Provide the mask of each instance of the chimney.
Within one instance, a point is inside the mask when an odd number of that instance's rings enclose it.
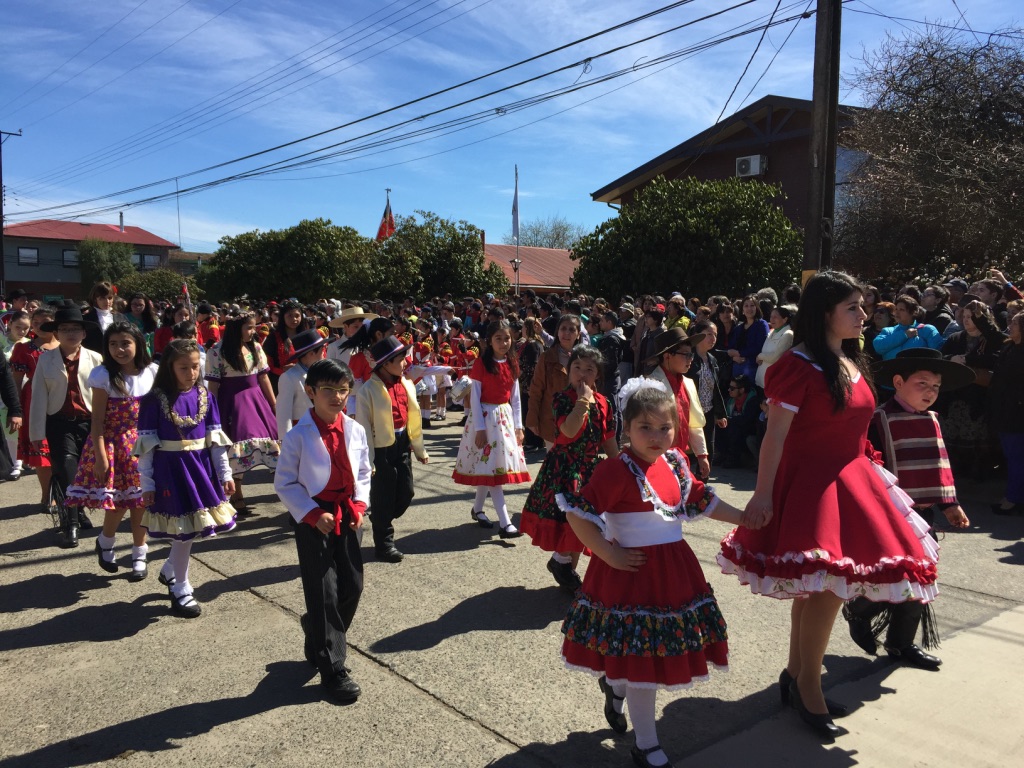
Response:
[[[123,212],[119,212],[119,228],[121,233],[125,233],[124,221],[124,217]]]
[[[481,229],[481,246],[484,251],[486,250],[486,238],[485,231]]]

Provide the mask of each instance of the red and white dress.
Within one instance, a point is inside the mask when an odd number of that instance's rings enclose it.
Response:
[[[471,397],[471,414],[467,419],[461,440],[453,476],[454,483],[475,486],[493,486],[531,482],[524,453],[516,438],[516,430],[522,429],[522,420],[518,379],[513,376],[506,360],[494,360],[496,374],[488,373],[482,358],[474,363],[469,375],[472,382]],[[487,441],[483,448],[478,448],[475,443],[477,431],[486,431]]]
[[[722,542],[718,561],[724,572],[734,574],[755,593],[781,598],[803,597],[815,592],[830,591],[846,601],[861,596],[871,600],[896,603],[912,600],[927,602],[935,599],[938,547],[927,534],[928,526],[912,509],[913,502],[896,484],[896,478],[873,460],[867,433],[876,402],[869,384],[859,374],[853,383],[851,398],[843,410],[836,412],[822,369],[800,352],[790,351],[768,369],[765,380],[768,402],[796,413],[784,445],[773,490],[773,516],[768,525],[759,530],[735,528]]]
[[[673,449],[649,464],[625,449],[618,457],[601,462],[580,495],[559,494],[562,510],[597,524],[607,540],[615,540],[623,547],[643,550],[647,561],[635,572],[616,570],[602,560],[593,557],[563,624],[563,659],[569,668],[606,676],[610,683],[650,688],[681,689],[708,678],[709,665],[726,670],[728,654],[726,623],[696,557],[683,537],[682,522],[711,514],[718,502],[711,488],[693,477],[682,454]]]

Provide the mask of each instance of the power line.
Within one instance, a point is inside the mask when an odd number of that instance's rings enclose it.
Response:
[[[790,29],[782,43],[777,49],[765,68],[762,73],[751,87],[740,103],[741,108],[750,97],[771,68],[778,56],[788,43],[799,24],[802,19],[810,17],[809,10],[814,0],[809,0],[803,13],[798,17]]]
[[[187,178],[251,159],[306,142],[431,99],[492,77],[624,28],[693,2],[693,0],[679,0],[663,7],[568,43],[462,82],[377,112],[310,135],[187,173],[177,174],[178,178]],[[742,0],[738,4],[630,44],[613,49],[599,55],[605,56],[630,46],[635,45],[749,4],[756,0]],[[79,202],[88,203],[119,195],[129,194],[166,183],[176,177],[172,176],[164,179]],[[573,64],[484,95],[475,100],[572,68],[577,65]],[[417,121],[437,113],[432,112],[400,124]],[[462,102],[445,109],[452,109],[470,102]],[[34,212],[54,210],[47,207]],[[57,208],[69,207],[75,204],[68,204]]]
[[[958,13],[961,20],[971,32],[978,44],[981,45],[982,43],[976,32],[972,29],[970,24],[967,20],[964,11],[961,10],[956,0],[951,0],[954,7]]]
[[[1000,37],[1021,40],[1024,36],[1019,30],[1008,32],[981,31],[942,23],[891,15],[877,10],[862,0],[851,0],[866,6],[872,10],[865,10],[860,8],[850,7],[849,12],[883,18],[896,22],[906,22],[919,25],[924,25],[941,29],[985,35],[987,37]]]

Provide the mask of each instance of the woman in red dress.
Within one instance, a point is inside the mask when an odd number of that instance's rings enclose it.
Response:
[[[48,506],[51,469],[48,444],[43,439],[41,447],[34,446],[29,438],[29,418],[31,399],[32,380],[38,359],[42,352],[60,346],[53,333],[42,331],[41,326],[49,321],[53,320],[54,314],[50,307],[36,309],[31,319],[33,338],[27,342],[15,345],[10,361],[16,386],[21,395],[24,418],[19,434],[17,458],[23,465],[34,468],[41,488],[41,505]]]
[[[878,602],[931,601],[935,596],[937,548],[927,534],[928,527],[913,510],[909,498],[895,486],[895,478],[870,458],[867,431],[875,405],[867,360],[858,346],[864,320],[863,291],[847,274],[823,271],[809,281],[802,296],[793,348],[768,370],[765,385],[769,414],[755,491],[746,508],[749,515],[769,520],[761,530],[735,529],[723,540],[718,560],[724,572],[734,574],[755,593],[783,599],[793,598],[789,660],[779,679],[781,701],[792,703],[806,723],[825,736],[840,733],[830,717],[845,714],[845,708],[825,700],[821,687],[821,666],[836,614],[844,601],[862,596]]]

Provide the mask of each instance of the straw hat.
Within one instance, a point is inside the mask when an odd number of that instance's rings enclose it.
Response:
[[[339,328],[344,326],[348,321],[359,320],[363,321],[378,318],[377,314],[365,312],[361,307],[354,306],[346,308],[338,315],[329,322],[329,326],[333,328]]]

